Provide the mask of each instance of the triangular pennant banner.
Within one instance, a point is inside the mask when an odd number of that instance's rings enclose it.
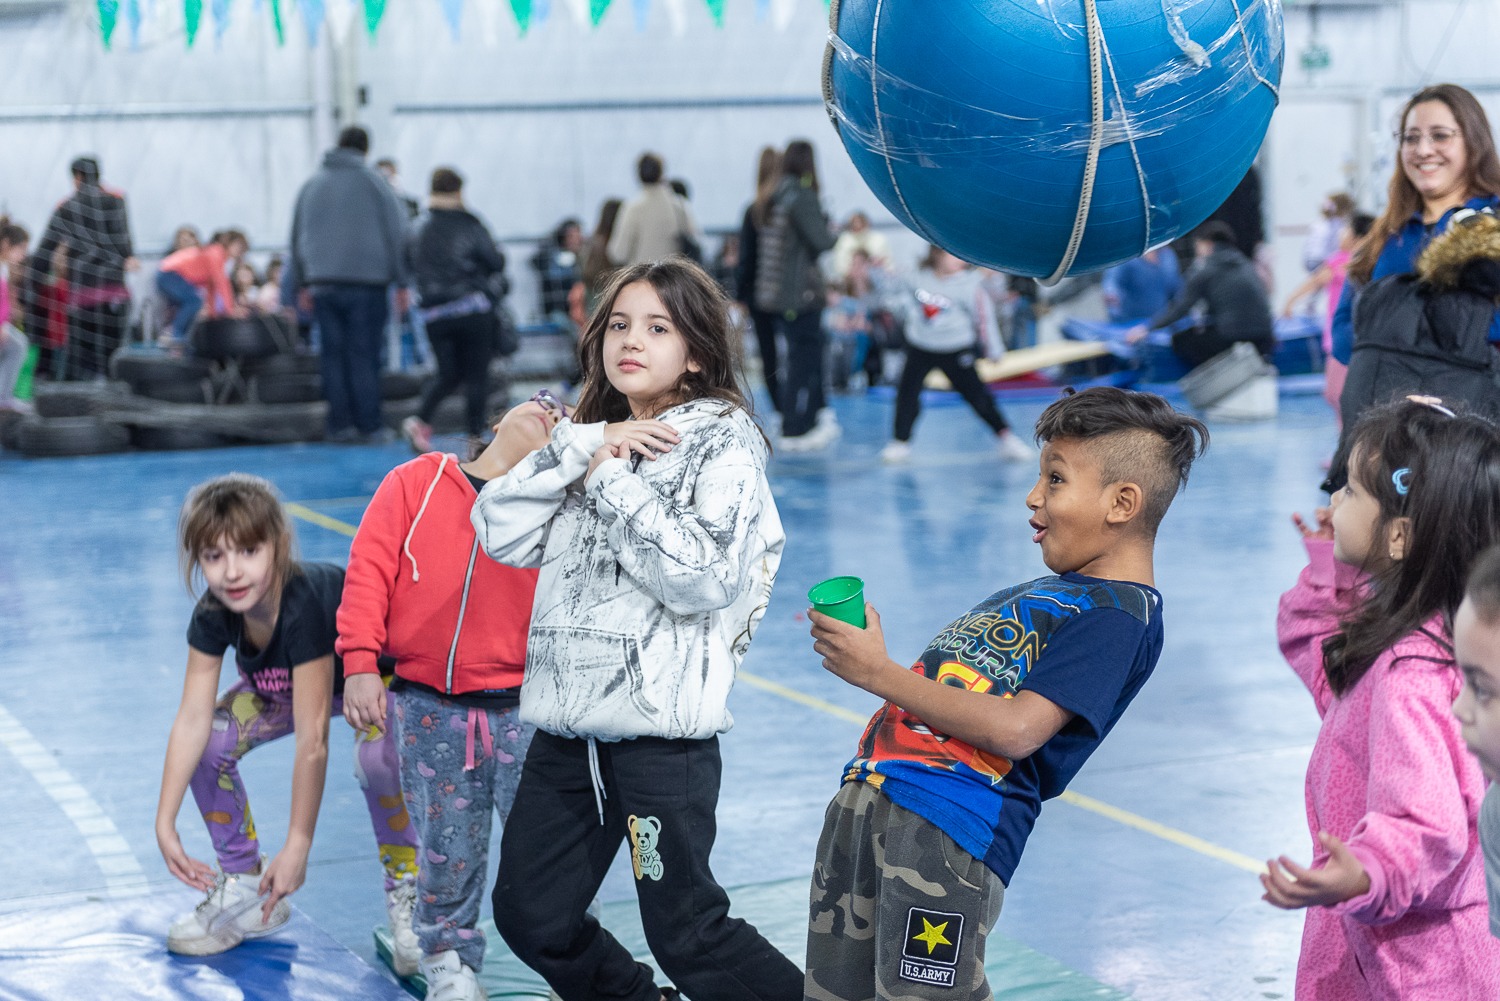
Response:
[[[386,0],[363,0],[364,22],[369,36],[372,40],[375,36],[386,7]]]
[[[281,0],[270,0],[270,7],[274,31],[279,48],[285,45],[285,32],[283,16],[281,6]]]
[[[108,50],[111,46],[111,39],[116,26],[119,10],[118,0],[98,0],[99,27],[104,47]]]
[[[220,43],[229,23],[230,7],[232,0],[210,0],[210,8],[212,12],[215,24],[215,43]]]
[[[756,0],[756,16],[757,20],[764,20],[770,12],[770,0]]]
[[[441,0],[442,11],[449,27],[453,42],[459,42],[463,8],[463,0]]]
[[[307,32],[308,42],[309,47],[315,47],[318,43],[326,13],[323,0],[296,0],[299,9]]]
[[[668,20],[672,33],[676,37],[681,37],[685,32],[685,19],[684,0],[662,0],[667,12]]]
[[[125,11],[127,24],[130,32],[131,48],[135,49],[139,47],[140,31],[142,23],[142,15],[140,0],[126,0]]]
[[[635,26],[637,31],[643,33],[647,30],[651,0],[633,0],[633,8],[635,16]]]
[[[531,19],[533,24],[540,25],[546,23],[550,15],[551,9],[551,0],[532,0],[531,7]]]
[[[517,22],[521,35],[525,35],[529,29],[533,12],[533,5],[531,0],[510,0],[510,6]]]
[[[590,21],[593,26],[597,27],[610,5],[611,0],[589,0],[589,11]]]
[[[724,22],[725,4],[725,0],[706,0],[707,5],[716,25],[722,28]]]
[[[194,44],[200,25],[202,16],[202,0],[184,0],[183,7],[187,46],[191,48]]]

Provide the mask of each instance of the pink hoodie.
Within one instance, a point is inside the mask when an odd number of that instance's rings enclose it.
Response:
[[[1436,616],[1381,655],[1351,690],[1338,697],[1329,690],[1322,662],[1322,641],[1337,630],[1339,613],[1357,599],[1358,571],[1334,560],[1330,541],[1308,540],[1309,564],[1294,587],[1282,596],[1277,625],[1281,651],[1312,694],[1323,722],[1308,765],[1305,798],[1316,868],[1328,861],[1316,835],[1324,830],[1345,841],[1370,875],[1370,892],[1335,906],[1307,908],[1296,986],[1297,1001],[1494,1001],[1500,997],[1500,940],[1491,937],[1477,819],[1486,784],[1475,758],[1466,749],[1450,707],[1462,684],[1441,618]]]

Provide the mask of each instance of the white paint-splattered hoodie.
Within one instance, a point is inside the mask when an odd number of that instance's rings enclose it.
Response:
[[[701,399],[670,409],[658,418],[675,428],[682,441],[655,460],[606,460],[583,482],[590,460],[603,443],[604,424],[558,423],[549,443],[481,490],[471,516],[481,547],[493,558],[512,567],[540,567],[521,696],[521,718],[553,734],[610,741],[645,736],[706,739],[733,726],[726,703],[739,664],[767,606],[784,544],[784,533],[766,477],[766,443],[748,415],[721,400]]]

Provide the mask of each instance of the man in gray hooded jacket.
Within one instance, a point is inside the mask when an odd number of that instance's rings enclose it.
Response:
[[[407,216],[388,183],[364,162],[370,139],[364,128],[352,125],[341,132],[337,147],[326,154],[318,171],[303,185],[295,205],[290,243],[289,284],[308,297],[321,340],[323,388],[328,404],[327,437],[335,441],[371,440],[391,434],[381,426],[380,351],[389,311],[388,288],[395,283],[397,311],[405,312],[408,278],[403,254]]]

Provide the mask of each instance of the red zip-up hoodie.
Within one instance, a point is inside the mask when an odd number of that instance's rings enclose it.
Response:
[[[377,657],[384,653],[397,658],[396,675],[452,695],[520,686],[538,571],[504,567],[480,551],[469,517],[477,494],[452,454],[428,453],[396,467],[385,477],[366,510],[352,544],[341,604],[337,612],[338,649],[346,675],[377,672]]]

